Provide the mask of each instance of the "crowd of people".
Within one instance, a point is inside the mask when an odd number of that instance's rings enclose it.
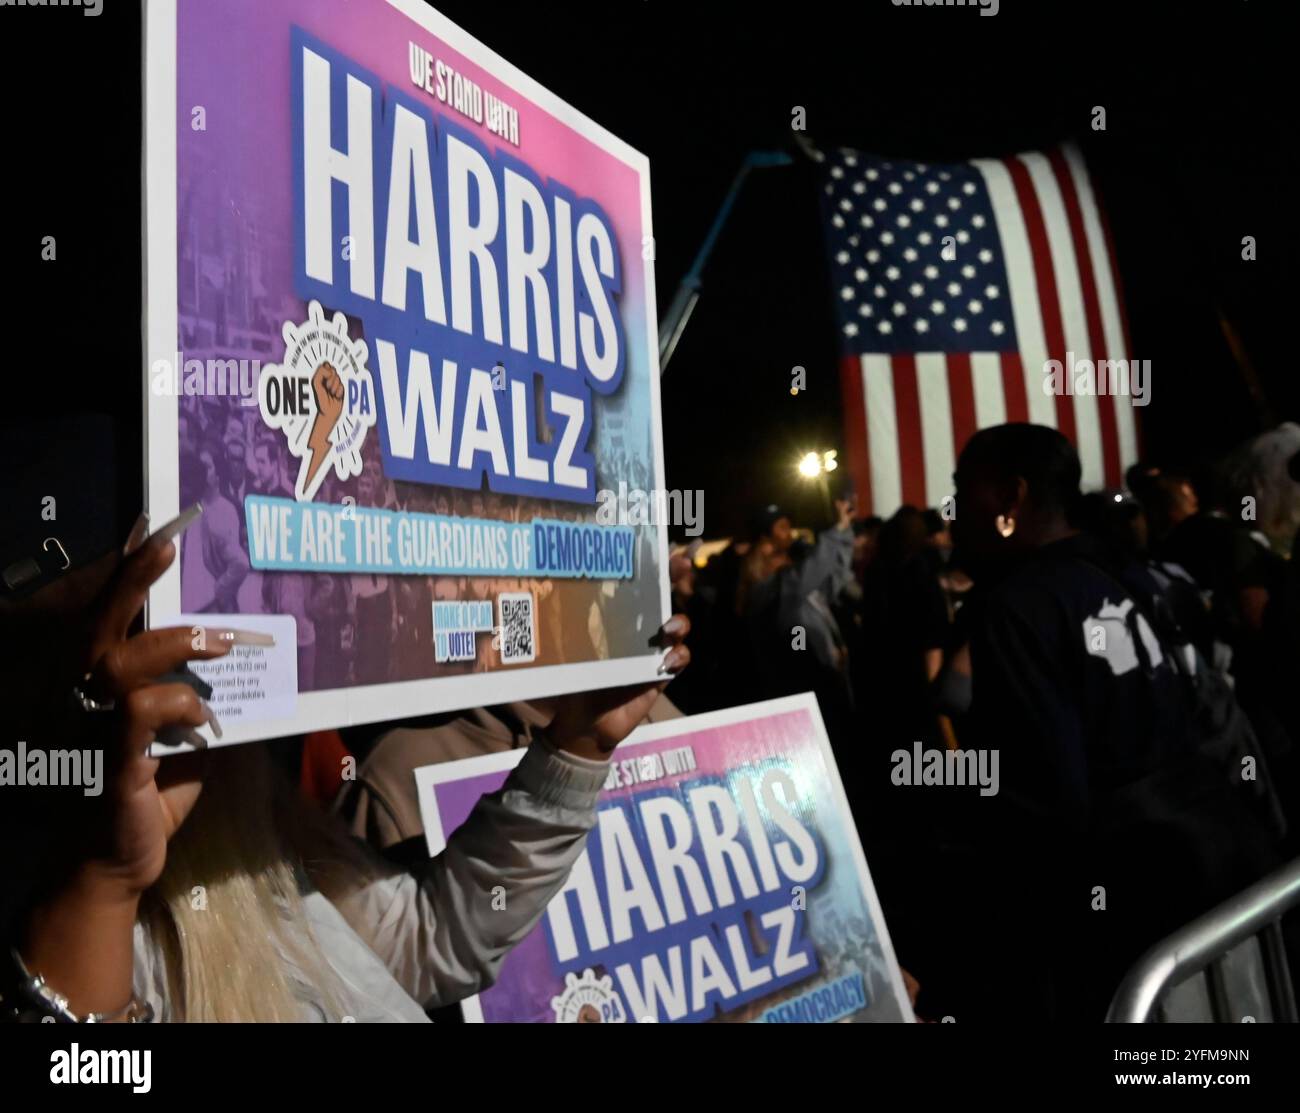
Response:
[[[1146,464],[1130,469],[1124,491],[1082,494],[1079,458],[1063,435],[1042,427],[1009,424],[974,435],[958,460],[955,498],[935,510],[904,506],[886,520],[854,517],[851,501],[836,502],[837,520],[813,540],[799,536],[781,507],[763,507],[748,533],[696,568],[689,548],[675,551],[671,566],[675,608],[691,616],[694,665],[669,691],[674,703],[689,713],[807,690],[815,692],[903,965],[921,981],[931,1013],[1101,1019],[1121,976],[1149,945],[1300,851],[1300,720],[1291,693],[1300,674],[1300,562],[1290,558],[1300,535],[1300,427],[1286,426],[1241,450],[1199,491],[1187,474]],[[997,752],[1001,779],[996,791],[901,784],[895,754],[923,750]]]

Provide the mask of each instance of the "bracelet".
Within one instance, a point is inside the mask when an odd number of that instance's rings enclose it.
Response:
[[[16,990],[13,1001],[0,994],[0,1021],[17,1022],[97,1023],[150,1023],[156,1018],[152,1004],[140,1001],[134,992],[126,1005],[116,1010],[87,1014],[80,1018],[70,1010],[68,999],[51,988],[42,976],[30,974],[16,948],[10,948],[11,973],[15,976]]]

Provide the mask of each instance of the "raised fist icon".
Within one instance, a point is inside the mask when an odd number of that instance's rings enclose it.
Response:
[[[335,367],[330,362],[322,362],[312,376],[311,384],[315,402],[316,414],[308,439],[308,447],[311,453],[307,469],[305,486],[310,487],[313,479],[328,457],[330,446],[330,436],[343,413],[344,397],[343,383]]]

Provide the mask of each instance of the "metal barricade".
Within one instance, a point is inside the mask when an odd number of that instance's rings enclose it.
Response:
[[[1300,902],[1300,859],[1296,859],[1208,912],[1152,947],[1129,971],[1112,1000],[1106,1019],[1108,1023],[1150,1023],[1171,989],[1202,973],[1206,979],[1210,1009],[1214,1021],[1241,1020],[1231,1015],[1223,973],[1223,961],[1230,951],[1254,937],[1258,939],[1263,976],[1273,1021],[1297,1022],[1295,994],[1285,953],[1280,920],[1285,913]]]

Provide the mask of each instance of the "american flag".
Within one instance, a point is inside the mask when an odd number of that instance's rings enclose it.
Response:
[[[1009,421],[1027,421],[1059,428],[1080,453],[1085,488],[1119,487],[1124,469],[1139,456],[1132,400],[1126,395],[1053,395],[1044,391],[1044,363],[1059,359],[1070,376],[1069,352],[1075,360],[1128,359],[1130,350],[1110,239],[1086,168],[1077,148],[1066,147],[1046,152],[949,164],[921,163],[842,150],[824,155],[824,210],[840,332],[847,452],[862,512],[888,516],[901,505],[936,506],[951,492],[955,458],[974,430]]]

